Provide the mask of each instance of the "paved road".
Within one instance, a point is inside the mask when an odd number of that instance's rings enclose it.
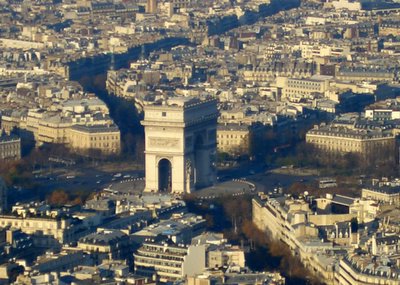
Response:
[[[267,192],[272,191],[276,188],[281,187],[284,189],[290,187],[293,183],[298,182],[306,183],[314,181],[317,176],[313,175],[302,175],[290,173],[285,174],[281,173],[275,173],[271,171],[275,168],[273,167],[269,167],[262,164],[250,163],[239,168],[233,169],[228,169],[219,171],[219,175],[220,181],[225,181],[234,179],[243,178],[255,184],[257,188],[256,192]]]
[[[10,191],[10,202],[36,200],[43,199],[53,191],[60,189],[67,191],[74,191],[91,192],[109,188],[111,184],[116,190],[122,187],[127,188],[131,188],[136,190],[144,185],[143,180],[139,183],[134,181],[126,182],[126,181],[144,177],[144,170],[139,170],[125,171],[110,173],[91,168],[80,168],[79,166],[53,170],[53,173],[47,173],[39,175],[35,178],[35,182],[41,185],[36,193],[30,191],[18,190]],[[219,185],[202,190],[199,194],[204,197],[209,196],[214,196],[218,193],[226,193],[237,194],[242,192],[251,193],[262,191],[272,191],[278,187],[287,188],[295,182],[308,182],[313,180],[316,176],[304,176],[285,174],[272,173],[269,168],[262,164],[252,163],[247,164],[233,169],[225,169],[218,172]],[[256,184],[256,191],[245,182],[232,182],[232,180],[240,180],[242,179]],[[123,184],[119,182],[125,181]]]
[[[52,173],[47,172],[42,174],[37,174],[33,182],[40,186],[36,192],[13,189],[10,193],[10,202],[37,200],[42,200],[53,191],[61,189],[70,192],[78,191],[87,192],[99,191],[107,187],[113,183],[119,183],[120,181],[144,176],[144,171],[138,170],[109,173],[90,168],[81,168],[77,167],[72,167],[59,169],[52,171]]]

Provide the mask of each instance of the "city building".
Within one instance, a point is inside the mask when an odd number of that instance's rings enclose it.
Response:
[[[134,255],[135,273],[147,276],[157,275],[157,281],[164,282],[179,280],[187,276],[193,276],[202,273],[206,266],[206,245],[194,245],[174,244],[165,242],[161,243],[157,243],[146,240]]]
[[[273,239],[280,240],[284,242],[292,251],[297,253],[305,267],[314,271],[321,276],[326,284],[335,284],[335,266],[338,262],[337,257],[331,253],[337,250],[345,250],[353,247],[357,247],[359,243],[359,232],[353,232],[351,225],[351,220],[356,219],[360,222],[370,222],[374,220],[378,212],[378,207],[374,201],[365,201],[339,195],[327,195],[326,198],[320,198],[316,199],[316,206],[314,210],[310,209],[310,202],[303,198],[295,199],[278,194],[265,195],[261,194],[252,200],[253,210],[253,221],[258,228],[263,231],[268,231]],[[359,284],[350,282],[341,284]]]
[[[313,76],[312,78],[306,79],[301,79],[282,77],[278,77],[276,81],[277,88],[281,88],[281,98],[291,101],[296,102],[300,101],[302,99],[313,99],[319,97],[323,97],[325,93],[329,88],[330,84],[331,77],[327,76]]]
[[[81,238],[78,242],[77,247],[85,252],[91,253],[96,255],[96,261],[107,259],[112,260],[116,260],[126,258],[127,250],[129,243],[129,236],[126,234],[118,230],[98,229],[97,233],[92,233]]]
[[[77,251],[65,250],[58,253],[49,252],[41,256],[39,256],[35,262],[30,268],[25,268],[30,271],[34,271],[42,273],[47,273],[64,271],[71,270],[80,265],[88,265],[92,263],[90,256],[82,251]]]
[[[157,13],[157,0],[147,0],[146,7],[146,13],[153,14]]]
[[[394,285],[399,283],[400,278],[398,265],[399,263],[400,255],[396,254],[388,256],[376,256],[369,254],[359,254],[355,253],[344,256],[346,257],[339,261],[338,279],[339,285],[356,284],[365,284],[370,285],[381,284]]]
[[[247,284],[262,285],[285,285],[285,278],[278,273],[264,272],[249,272],[245,271],[235,272],[220,272],[208,271],[203,274],[193,277],[189,277],[187,280],[186,285],[201,285],[224,284],[239,284],[243,285]]]
[[[348,153],[356,153],[365,158],[370,158],[379,152],[379,159],[393,159],[395,152],[395,137],[392,133],[379,130],[354,129],[346,127],[338,127],[326,125],[319,126],[316,126],[306,133],[306,142],[311,145],[315,146],[317,148],[328,152],[341,154]]]
[[[400,182],[397,180],[399,179],[391,181],[386,179],[380,181],[376,179],[373,179],[371,184],[367,185],[363,185],[361,194],[363,198],[367,199],[371,199],[375,201],[384,203],[392,205],[400,205]]]
[[[33,235],[33,240],[36,247],[57,247],[61,244],[71,242],[76,240],[80,237],[79,235],[84,232],[84,228],[82,227],[82,223],[76,220],[65,218],[37,217],[24,217],[9,215],[2,215],[0,218],[0,227],[3,228],[12,227],[18,229],[27,234]]]
[[[0,159],[5,160],[19,160],[21,157],[21,139],[17,137],[13,136],[3,135],[1,136],[0,137]]]
[[[109,125],[76,125],[72,126],[68,132],[69,147],[79,152],[88,152],[92,150],[97,150],[105,154],[119,154],[121,149],[120,131],[118,127],[114,125],[109,126]]]
[[[345,10],[356,11],[360,11],[362,8],[361,2],[360,1],[344,0],[335,0],[331,2],[328,2],[337,10]]]
[[[224,152],[232,155],[249,154],[249,149],[251,137],[251,127],[247,125],[242,124],[218,124],[217,131],[217,150],[220,152]]]
[[[147,239],[158,240],[156,241],[166,240],[170,240],[176,244],[189,244],[195,236],[199,235],[204,231],[206,226],[206,222],[201,216],[197,216],[193,214],[173,214],[171,218],[167,220],[151,225],[139,231],[132,234],[132,238],[135,242],[140,243]]]

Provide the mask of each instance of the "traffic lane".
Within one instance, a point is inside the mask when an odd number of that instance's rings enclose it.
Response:
[[[217,171],[218,177],[220,182],[229,181],[232,179],[237,179],[249,177],[253,176],[257,174],[261,174],[273,167],[271,166],[268,167],[265,163],[248,162],[248,163],[240,165],[236,167],[232,168],[218,169],[218,173]]]
[[[136,177],[144,177],[144,171],[142,170],[122,171],[117,173],[110,173],[87,168],[88,169],[78,169],[76,170],[64,168],[65,169],[58,169],[57,173],[45,173],[35,176],[33,183],[37,184],[35,191],[24,189],[14,189],[10,194],[10,201],[14,202],[26,202],[45,199],[48,195],[57,190],[63,190],[67,192],[79,191],[88,192],[98,191],[103,189],[113,183],[119,182],[119,181]],[[122,174],[118,178],[114,177],[115,174]]]
[[[310,183],[314,181],[318,177],[314,175],[301,175],[285,174],[269,172],[265,172],[267,173],[253,175],[246,178],[256,184],[258,191],[264,192],[268,191],[272,191],[277,188],[283,188],[284,191],[295,183],[297,182],[304,183]]]

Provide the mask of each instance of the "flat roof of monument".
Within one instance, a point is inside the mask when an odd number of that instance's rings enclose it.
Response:
[[[212,103],[216,104],[217,100],[214,98],[205,98],[207,99],[191,96],[178,96],[174,97],[170,97],[164,100],[150,101],[145,102],[145,109],[148,108],[154,108],[158,109],[159,108],[161,109],[166,107],[169,108],[169,107],[174,108],[189,108],[195,106],[197,106],[203,104]]]
[[[177,105],[175,106],[182,107],[196,103],[200,103],[202,101],[198,98],[194,97],[187,97],[182,96],[178,97],[171,97],[167,99],[167,105],[172,106]]]

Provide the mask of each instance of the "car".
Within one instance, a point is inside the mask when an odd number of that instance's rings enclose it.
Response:
[[[77,176],[71,175],[65,177],[68,179],[73,179]]]

